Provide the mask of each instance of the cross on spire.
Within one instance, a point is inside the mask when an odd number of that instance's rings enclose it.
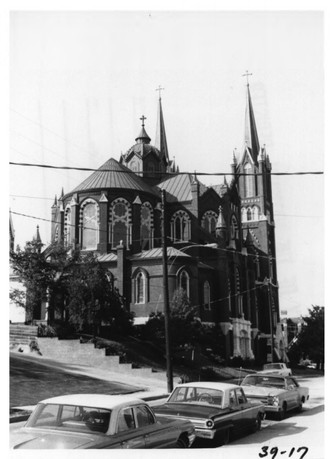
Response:
[[[249,82],[248,77],[254,75],[252,73],[248,73],[248,70],[246,70],[246,73],[242,75],[243,77],[246,76],[247,82],[247,86],[249,86]]]
[[[165,89],[166,88],[162,88],[159,84],[158,88],[156,88],[156,91],[159,91],[159,100],[161,97],[161,91]]]
[[[147,119],[143,114],[140,119],[142,122],[142,127],[144,127],[144,121]]]

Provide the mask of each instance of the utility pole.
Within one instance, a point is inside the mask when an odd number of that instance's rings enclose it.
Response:
[[[168,282],[168,277],[167,254],[167,250],[166,227],[165,229],[166,221],[166,194],[165,190],[162,190],[162,249],[163,271],[163,293],[164,305],[165,327],[165,335],[166,357],[167,383],[167,388],[170,393],[173,389],[173,380],[172,363],[171,356],[170,333],[170,309],[169,305]]]
[[[274,346],[273,327],[273,315],[271,297],[271,292],[270,288],[271,280],[267,278],[264,279],[264,284],[267,285],[268,303],[269,312],[270,318],[270,325],[271,345],[271,363],[273,363],[274,350]]]

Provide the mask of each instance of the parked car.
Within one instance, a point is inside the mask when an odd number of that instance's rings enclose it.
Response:
[[[273,374],[285,376],[290,376],[292,375],[292,371],[290,368],[289,369],[285,363],[271,363],[263,365],[263,368],[262,373],[269,374]]]
[[[168,418],[184,420],[189,420],[195,425],[196,436],[205,439],[214,440],[221,444],[227,444],[233,434],[237,434],[246,431],[256,431],[260,429],[262,419],[264,418],[264,407],[262,403],[255,403],[248,401],[242,388],[238,385],[216,382],[191,382],[177,386],[164,404],[155,406],[154,407],[157,418]]]
[[[260,373],[250,374],[244,378],[241,384],[248,399],[261,402],[264,404],[266,413],[275,413],[279,419],[283,419],[288,411],[296,409],[299,411],[302,409],[302,405],[309,399],[309,388],[300,386],[296,379],[291,376],[282,376]]]
[[[77,449],[126,448],[151,448],[190,447],[195,438],[194,426],[189,421],[161,419],[161,421],[157,420],[152,410],[145,401],[126,396],[118,395],[76,394],[51,398],[40,402],[35,408],[24,427],[15,429],[15,424],[11,424],[11,447],[15,449]]]

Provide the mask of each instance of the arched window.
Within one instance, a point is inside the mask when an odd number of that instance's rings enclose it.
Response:
[[[60,226],[56,225],[54,238],[54,242],[58,242],[59,240],[59,227]]]
[[[64,243],[67,248],[72,242],[71,235],[72,228],[71,230],[71,207],[69,206],[67,206],[65,211],[64,220]]]
[[[258,221],[259,219],[259,210],[258,206],[254,206],[253,209],[253,217],[252,217],[254,221]]]
[[[119,198],[112,202],[110,209],[109,216],[110,221],[109,226],[109,234],[110,242],[113,248],[115,248],[119,245],[121,241],[128,247],[132,243],[131,236],[132,229],[131,220],[131,208],[130,204],[124,198]]]
[[[246,197],[250,197],[255,195],[254,184],[254,177],[252,174],[253,172],[252,167],[250,163],[246,163],[244,166],[244,176],[244,196]]]
[[[203,303],[204,307],[206,310],[210,310],[211,308],[211,304],[210,285],[208,281],[205,281],[203,287]]]
[[[207,231],[212,234],[215,234],[216,227],[218,216],[214,211],[208,211],[204,213],[204,214],[201,221],[201,226]]]
[[[133,159],[130,164],[130,169],[135,172],[139,172],[140,168],[140,166],[139,161],[138,161],[135,159]]]
[[[146,278],[144,273],[140,271],[136,274],[135,281],[135,303],[138,304],[144,304],[146,301]]]
[[[141,246],[142,250],[147,250],[153,248],[153,212],[151,204],[147,202],[142,204],[141,209]]]
[[[190,279],[188,274],[186,270],[182,270],[179,274],[178,279],[178,284],[179,288],[180,288],[186,292],[188,299],[190,295]]]
[[[174,242],[186,241],[190,240],[191,236],[191,224],[190,219],[187,213],[183,211],[178,211],[172,216],[171,223],[171,237]]]
[[[248,208],[247,211],[247,215],[246,213],[247,217],[247,221],[253,220],[252,219],[252,215],[251,208]]]
[[[242,222],[246,222],[247,220],[247,212],[246,208],[242,208],[241,211],[241,216]]]
[[[98,205],[93,199],[86,199],[82,204],[80,208],[81,241],[81,248],[84,250],[95,250],[97,247],[99,235],[98,209]]]

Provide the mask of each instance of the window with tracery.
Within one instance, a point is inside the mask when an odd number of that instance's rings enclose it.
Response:
[[[247,214],[247,221],[253,220],[252,219],[252,215],[251,208],[248,208],[247,211],[246,216]]]
[[[188,299],[190,295],[189,288],[190,290],[190,278],[187,272],[188,271],[182,270],[179,274],[178,280],[179,288],[180,288],[186,292]]]
[[[212,234],[215,234],[216,227],[218,216],[214,211],[208,211],[204,213],[201,223],[203,228],[207,231]]]
[[[244,176],[244,196],[246,197],[250,197],[255,195],[254,182],[254,175],[252,175],[253,171],[252,167],[250,163],[246,163],[244,166]]]
[[[99,239],[99,223],[98,206],[96,202],[91,199],[86,199],[82,204],[80,210],[81,239],[81,248],[84,250],[96,250]]]
[[[190,240],[191,236],[191,223],[190,219],[188,215],[185,211],[178,211],[172,216],[171,223],[171,237],[174,242],[186,241]]]
[[[238,223],[236,217],[233,215],[231,219],[231,239],[238,239],[239,237]]]
[[[71,207],[69,206],[66,207],[64,218],[64,243],[66,247],[70,245],[71,245],[72,240],[71,237],[72,226],[71,228]]]
[[[211,308],[211,298],[210,285],[208,281],[205,281],[203,287],[203,303],[204,307],[206,310],[210,310]]]
[[[253,220],[258,221],[259,219],[259,210],[258,206],[254,206],[253,209]]]
[[[147,250],[153,248],[153,212],[152,207],[150,203],[147,202],[142,204],[141,209],[141,250]]]
[[[109,241],[114,249],[122,242],[127,248],[132,242],[132,226],[131,222],[132,218],[131,205],[123,198],[119,198],[112,202],[110,209],[109,216]]]

